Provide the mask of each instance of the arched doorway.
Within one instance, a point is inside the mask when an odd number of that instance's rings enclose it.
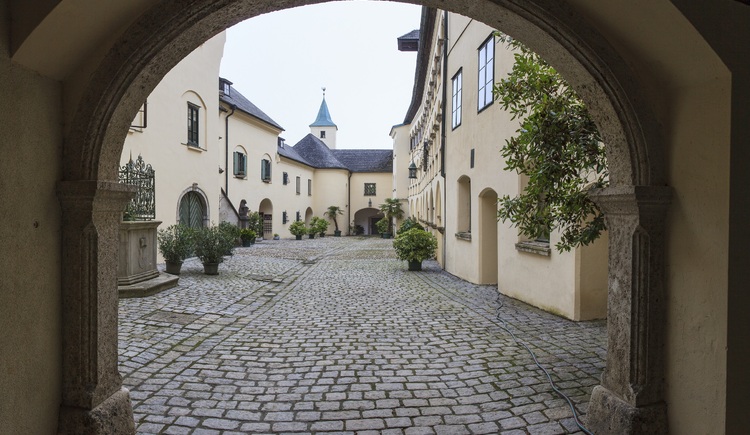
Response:
[[[567,4],[536,0],[520,5],[510,0],[482,0],[452,5],[458,12],[500,27],[507,33],[523,41],[557,67],[590,106],[607,145],[612,187],[596,196],[607,215],[612,253],[619,260],[610,266],[611,295],[617,298],[609,304],[619,321],[610,325],[609,357],[601,386],[594,391],[589,417],[595,428],[616,427],[615,431],[665,427],[663,350],[664,270],[662,253],[664,242],[663,217],[671,192],[665,185],[659,129],[628,66],[596,31],[569,10]],[[112,182],[127,127],[150,91],[173,65],[213,34],[241,20],[282,8],[274,2],[208,1],[184,4],[162,2],[139,17],[97,66],[84,90],[66,142],[63,167],[67,178],[58,190],[65,220],[63,238],[82,242],[64,244],[64,270],[77,271],[63,276],[64,300],[81,300],[80,292],[93,296],[110,294],[114,280],[105,273],[86,280],[83,271],[104,266],[107,258],[116,258],[114,243],[116,218],[129,190]],[[129,412],[127,394],[119,390],[116,362],[116,316],[110,320],[113,299],[90,297],[91,305],[69,315],[82,318],[83,334],[75,325],[65,326],[63,354],[74,354],[63,364],[64,394],[60,419],[62,428],[74,428],[79,414],[104,405],[120,416]],[[98,226],[95,237],[88,233],[86,222],[100,219],[99,202],[83,212],[78,208],[83,195],[109,204],[103,213],[112,218]],[[264,237],[272,235],[270,200],[261,212],[269,215],[267,231],[264,218]],[[304,5],[306,0],[284,2],[285,7]],[[423,4],[445,7],[440,1],[424,0]],[[424,204],[421,199],[416,210],[423,213]],[[98,367],[97,372],[87,372],[85,367]],[[93,343],[86,337],[101,337]]]
[[[313,212],[312,208],[308,207],[305,212],[304,220],[306,226],[309,226],[311,218],[313,217]]]
[[[178,217],[177,221],[181,224],[193,228],[201,228],[205,226],[209,220],[208,213],[208,208],[206,202],[205,197],[194,190],[190,190],[181,197],[178,208]]]
[[[479,223],[478,233],[479,249],[480,254],[479,275],[479,282],[483,284],[496,284],[498,281],[498,235],[497,206],[498,194],[493,190],[488,188],[482,191],[479,196],[478,213]]]
[[[383,218],[383,214],[378,209],[372,208],[363,208],[354,213],[354,224],[357,231],[362,231],[362,235],[370,235],[379,234],[376,224],[377,221]]]
[[[263,232],[262,237],[267,240],[273,238],[273,207],[272,203],[270,199],[267,198],[262,200],[259,206],[258,210],[261,217],[262,222],[263,226]]]

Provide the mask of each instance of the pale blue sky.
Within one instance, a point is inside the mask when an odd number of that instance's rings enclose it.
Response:
[[[221,75],[231,81],[237,89],[284,128],[282,136],[293,145],[309,132],[309,125],[315,120],[322,98],[321,87],[326,87],[326,99],[333,121],[338,125],[337,148],[392,148],[389,134],[391,127],[402,122],[411,99],[416,58],[416,52],[398,52],[396,38],[419,27],[421,7],[393,2],[349,1],[301,7],[255,17],[229,29],[221,67]]]

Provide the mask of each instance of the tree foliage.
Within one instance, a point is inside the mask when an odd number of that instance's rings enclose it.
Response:
[[[512,222],[526,236],[533,239],[552,230],[559,230],[562,236],[556,247],[558,251],[568,251],[574,247],[591,243],[606,229],[602,213],[588,195],[589,189],[604,187],[609,181],[603,144],[599,133],[584,104],[570,87],[554,69],[536,54],[512,38],[501,34],[500,39],[514,52],[515,61],[511,73],[493,87],[500,106],[521,122],[515,136],[507,140],[501,152],[506,164],[506,170],[513,170],[528,177],[528,184],[516,198],[506,195],[499,199],[499,220]]]

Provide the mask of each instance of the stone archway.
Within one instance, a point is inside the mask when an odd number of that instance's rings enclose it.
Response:
[[[498,227],[497,214],[498,208],[497,204],[498,196],[496,192],[491,188],[487,188],[480,192],[478,204],[478,238],[480,255],[479,270],[479,282],[483,284],[494,284],[498,283]]]
[[[448,5],[437,0],[422,0],[421,5],[450,8],[455,12],[483,21],[525,42],[561,72],[592,110],[607,147],[612,187],[598,193],[596,199],[606,213],[610,234],[609,344],[607,366],[600,386],[594,390],[588,416],[593,431],[630,433],[666,431],[666,406],[664,402],[664,267],[663,260],[664,238],[663,217],[672,191],[664,186],[664,170],[658,126],[629,67],[599,34],[563,3],[550,0],[461,0]],[[66,308],[63,329],[63,392],[59,431],[73,433],[112,433],[132,430],[132,411],[117,369],[117,312],[113,258],[116,258],[118,216],[129,196],[128,189],[116,183],[116,170],[127,128],[145,98],[171,68],[197,46],[220,31],[247,18],[280,9],[313,3],[307,0],[249,2],[238,0],[195,0],[188,5],[174,0],[163,0],[142,14],[115,44],[94,71],[81,96],[66,139],[63,161],[65,179],[58,188],[63,214],[63,303]]]
[[[262,237],[267,240],[273,238],[273,205],[271,199],[265,198],[260,202],[258,210],[262,220],[263,230]]]

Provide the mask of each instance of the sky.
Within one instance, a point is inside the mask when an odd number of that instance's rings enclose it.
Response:
[[[420,27],[421,6],[382,1],[347,1],[300,7],[255,17],[228,29],[220,75],[232,82],[235,88],[285,129],[281,135],[288,144],[295,144],[311,131],[309,126],[316,118],[323,96],[322,86],[326,88],[325,96],[332,119],[338,127],[337,149],[391,149],[393,144],[389,134],[392,126],[403,122],[411,100],[417,52],[400,52],[397,48],[397,38]]]

